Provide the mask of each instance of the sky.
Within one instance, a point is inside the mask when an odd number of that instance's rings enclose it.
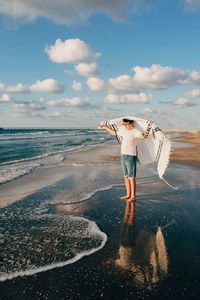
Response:
[[[199,114],[200,110],[200,0],[65,0],[0,0],[0,127],[79,127],[94,128],[102,121],[129,115],[152,120],[160,127],[165,129],[200,130]]]

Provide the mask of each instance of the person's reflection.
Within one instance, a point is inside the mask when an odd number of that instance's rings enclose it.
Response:
[[[166,249],[162,232],[160,226],[155,233],[148,232],[143,229],[137,229],[135,222],[135,202],[127,202],[126,204],[123,222],[122,221],[120,236],[120,244],[118,252],[117,258],[113,260],[109,260],[109,265],[114,263],[114,264],[121,272],[127,278],[134,281],[135,284],[143,288],[150,288],[154,286],[167,274],[168,270],[168,262]]]

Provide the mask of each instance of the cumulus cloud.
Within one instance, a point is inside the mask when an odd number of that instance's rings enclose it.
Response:
[[[58,82],[57,80],[51,78],[41,81],[39,80],[34,84],[30,87],[30,90],[34,92],[42,92],[57,93],[61,93],[65,90],[64,89],[63,85]]]
[[[65,106],[78,107],[82,107],[88,105],[87,103],[80,98],[78,97],[73,97],[75,98],[65,99],[51,100],[46,103],[50,106]]]
[[[133,78],[135,86],[143,88],[160,89],[165,89],[173,85],[180,84],[181,80],[185,80],[188,76],[187,72],[172,67],[153,64],[150,68],[137,66],[131,69],[135,73]]]
[[[121,75],[115,78],[110,78],[108,81],[108,85],[109,89],[116,91],[126,92],[130,92],[134,90],[135,87],[133,77],[132,77],[128,75]]]
[[[23,102],[19,102],[15,103],[14,108],[14,115],[17,116],[23,115],[34,116],[36,115],[36,112],[43,111],[46,109],[45,105],[38,101],[33,102],[35,101],[30,102],[26,101],[21,101]]]
[[[90,63],[80,63],[77,65],[75,67],[76,72],[81,75],[87,77],[98,75],[99,73],[98,67],[96,63],[94,62]]]
[[[9,93],[30,93],[30,89],[29,86],[19,83],[17,85],[11,86],[7,86],[5,87],[5,91]]]
[[[48,46],[45,47],[45,50],[49,56],[49,57],[53,62],[60,63],[66,63],[75,64],[83,62],[92,62],[96,60],[100,55],[101,54],[94,51],[93,51],[89,45],[83,41],[79,39],[70,39],[63,41],[61,39],[57,39],[54,45]]]
[[[160,110],[154,109],[147,107],[146,106],[143,110],[144,113],[147,114],[153,114],[151,113],[155,114],[159,114],[160,112]]]
[[[105,88],[105,84],[103,80],[99,78],[95,77],[91,77],[87,79],[87,83],[89,88],[90,88],[91,91],[95,91],[95,92],[104,90]]]
[[[200,89],[195,89],[193,90],[189,92],[188,92],[187,96],[190,97],[195,98],[200,97]]]
[[[82,91],[82,86],[81,82],[78,82],[74,80],[72,84],[72,86],[73,90],[78,91]]]
[[[146,67],[136,66],[132,68],[133,73],[134,72],[133,76],[125,75],[121,75],[114,78],[107,79],[107,86],[109,91],[118,92],[124,92],[129,93],[135,90],[143,88],[148,89],[166,89],[174,85],[179,85],[193,83],[200,83],[200,74],[196,71],[191,72],[182,70],[173,67],[167,66],[163,66],[154,64],[150,67]]]
[[[0,83],[0,90],[4,90],[5,86],[5,84],[1,82]]]
[[[194,71],[193,70],[185,81],[184,83],[189,84],[191,83],[200,84],[200,72],[199,72],[195,70]]]
[[[52,119],[52,118],[55,119],[62,117],[62,113],[57,111],[56,111],[52,113],[49,113],[47,116],[47,118]]]
[[[109,94],[105,97],[105,102],[110,103],[128,104],[139,103],[145,103],[149,101],[151,99],[152,95],[150,94],[147,95],[147,94],[140,92],[142,93],[134,94],[127,94],[123,95]]]
[[[174,102],[174,105],[181,107],[185,106],[189,106],[190,105],[190,101],[186,98],[180,98]]]
[[[4,103],[9,102],[13,99],[12,98],[11,95],[10,95],[6,93],[5,93],[1,95],[0,96],[0,102],[6,102]]]

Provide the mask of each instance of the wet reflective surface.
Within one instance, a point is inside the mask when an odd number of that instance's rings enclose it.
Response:
[[[146,195],[138,196],[135,205],[119,199],[119,195],[123,193],[123,188],[115,188],[111,190],[99,192],[89,200],[79,204],[68,204],[60,206],[50,205],[47,211],[42,213],[43,217],[40,220],[39,213],[36,224],[27,222],[21,227],[18,223],[22,222],[13,214],[12,222],[17,221],[14,225],[16,232],[20,233],[20,228],[25,227],[23,232],[29,231],[28,237],[24,234],[19,244],[21,256],[12,258],[6,265],[8,272],[13,267],[18,268],[17,260],[23,270],[28,267],[22,263],[22,255],[27,260],[29,256],[32,262],[42,265],[51,264],[55,260],[62,257],[62,261],[69,259],[74,251],[80,251],[85,244],[86,250],[99,247],[103,240],[102,232],[106,234],[108,239],[105,245],[101,250],[65,266],[60,266],[46,271],[42,270],[34,275],[19,277],[1,282],[2,299],[162,299],[185,299],[198,299],[200,276],[199,270],[200,262],[199,248],[200,244],[200,207],[199,188],[178,191],[155,193],[150,196]],[[37,194],[30,199],[12,206],[12,210],[23,210],[28,212],[27,203],[32,203],[36,204],[37,198],[41,198],[41,194]],[[96,234],[88,229],[89,222],[95,222],[98,226]],[[32,228],[39,222],[39,236]],[[14,248],[14,241],[7,253],[11,253]],[[33,253],[29,247],[31,238],[32,240]],[[41,254],[36,255],[37,251],[41,250]],[[7,232],[10,226],[8,221]],[[34,262],[35,255],[38,259]],[[56,245],[56,239],[60,244]],[[43,263],[41,259],[42,255],[44,259]],[[29,211],[34,211],[32,207]],[[78,213],[79,223],[77,218]]]

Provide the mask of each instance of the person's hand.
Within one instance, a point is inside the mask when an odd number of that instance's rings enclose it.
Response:
[[[149,122],[148,120],[147,127],[147,128],[151,128],[153,123],[151,120]]]

